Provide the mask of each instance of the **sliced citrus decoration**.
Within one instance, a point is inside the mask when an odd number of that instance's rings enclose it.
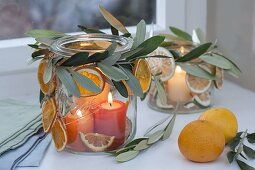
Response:
[[[49,131],[57,116],[57,109],[56,105],[55,100],[54,98],[50,98],[48,99],[43,103],[42,108],[42,123],[44,131],[45,132],[49,132]]]
[[[146,93],[149,89],[151,81],[151,74],[150,69],[148,63],[145,59],[140,59],[136,61],[134,68],[134,73],[135,77],[139,80],[143,93]]]
[[[67,135],[67,144],[71,144],[72,143],[76,140],[78,133],[78,129],[77,125],[78,126],[76,122],[77,120],[77,119],[74,115],[70,114],[67,114],[64,119]]]
[[[196,120],[186,125],[182,130],[179,136],[178,140],[178,144],[180,152],[188,159],[195,162],[208,162],[216,160],[220,155],[223,152],[225,144],[225,139],[223,134],[218,127],[211,123],[207,121],[200,120]]]
[[[101,152],[106,150],[111,146],[113,142],[115,137],[113,136],[109,136],[101,134],[95,133],[89,133],[85,134],[80,132],[80,136],[82,141],[86,147],[88,147],[91,151],[96,152]]]
[[[149,56],[161,55],[162,56],[167,56],[170,58],[163,58],[151,57],[147,58],[147,60],[149,64],[151,71],[151,72],[153,75],[157,75],[157,74],[161,73],[160,77],[161,81],[166,81],[170,79],[174,74],[175,66],[175,62],[173,57],[171,53],[166,49],[162,47],[158,47],[156,50],[149,54]]]
[[[225,142],[227,143],[233,139],[235,137],[238,130],[238,123],[236,117],[233,112],[226,108],[213,108],[204,112],[199,118],[201,120],[205,120],[212,123],[213,124],[220,128],[220,129],[223,133],[225,137]]]
[[[54,123],[51,129],[51,132],[54,143],[57,151],[62,151],[65,147],[67,143],[67,137],[66,132],[63,125],[61,121],[57,119]]]
[[[224,74],[224,70],[221,68],[216,67],[216,73],[215,71],[216,80],[214,80],[215,87],[218,89],[219,89],[223,86]]]
[[[208,92],[203,92],[205,93],[195,95],[193,96],[193,100],[195,103],[196,104],[203,107],[207,107],[210,106],[211,102],[211,100],[210,93]]]
[[[44,73],[47,65],[48,64],[48,60],[44,59],[42,60],[41,61],[38,67],[38,69],[37,76],[41,91],[45,94],[49,94],[53,92],[54,91],[56,87],[56,83],[55,78],[53,78],[46,84],[44,83],[43,78]]]
[[[192,75],[187,73],[186,76],[186,81],[188,88],[192,91],[190,92],[201,94],[199,93],[203,93],[207,91],[210,87],[212,82],[211,80],[205,79],[198,77]]]
[[[105,84],[102,73],[97,68],[88,66],[81,66],[83,67],[79,67],[74,71],[76,71],[84,76],[85,76],[91,80],[101,89],[103,89],[103,88]],[[80,92],[80,95],[83,96],[90,96],[97,95],[98,93],[90,91],[86,89],[78,83],[77,84],[78,88]]]

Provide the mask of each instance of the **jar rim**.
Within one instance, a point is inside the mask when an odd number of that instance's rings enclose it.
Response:
[[[56,40],[51,46],[50,48],[55,54],[68,57],[69,56],[71,56],[79,52],[88,52],[93,53],[98,52],[102,52],[106,49],[102,50],[89,50],[77,49],[65,47],[66,44],[77,42],[101,41],[103,40],[111,42],[115,42],[119,44],[116,49],[115,52],[119,52],[122,53],[127,52],[131,48],[133,41],[131,38],[126,38],[128,37],[114,35],[106,34],[80,34],[78,35],[71,35],[65,36]]]

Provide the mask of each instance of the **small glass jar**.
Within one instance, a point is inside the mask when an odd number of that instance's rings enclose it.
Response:
[[[67,140],[66,150],[76,153],[98,152],[111,151],[118,149],[134,137],[136,130],[137,97],[131,94],[126,98],[122,97],[108,78],[94,65],[84,65],[82,66],[74,67],[71,69],[75,70],[83,67],[90,68],[99,72],[103,79],[104,84],[102,90],[99,94],[94,94],[82,96],[78,98],[70,94],[60,80],[57,80],[57,87],[55,96],[56,98],[58,109],[58,115],[62,120],[64,122],[68,141]],[[132,40],[121,36],[108,35],[104,34],[85,34],[83,35],[67,36],[59,39],[51,45],[51,50],[56,56],[63,56],[67,58],[79,52],[89,52],[90,55],[96,52],[104,52],[112,43],[117,42],[117,47],[115,52],[123,53],[129,50],[132,44]],[[92,79],[94,73],[92,72]]]
[[[172,77],[168,80],[164,82],[161,82],[161,84],[164,89],[164,93],[166,101],[164,102],[159,96],[157,88],[155,83],[152,83],[148,98],[148,103],[149,107],[157,111],[169,113],[173,112],[182,113],[194,113],[199,112],[203,110],[212,106],[212,98],[214,90],[214,84],[213,80],[208,80],[199,78],[188,74],[177,65],[174,69],[174,73]],[[167,48],[183,55],[187,54],[194,46],[191,45],[185,46],[174,45]],[[201,67],[212,73],[216,67],[208,64],[198,58],[192,61],[197,63]],[[195,86],[202,86],[205,84],[207,85],[201,90],[197,90]],[[191,62],[186,64],[192,64]]]

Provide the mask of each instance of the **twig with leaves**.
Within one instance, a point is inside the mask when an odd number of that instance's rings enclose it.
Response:
[[[108,152],[111,154],[116,157],[116,161],[119,162],[125,162],[131,160],[137,156],[140,153],[144,151],[161,140],[163,141],[169,138],[172,132],[174,125],[176,117],[176,111],[174,111],[174,114],[171,119],[171,116],[169,116],[158,122],[153,126],[146,131],[145,136],[145,137],[135,139],[129,143],[124,147],[118,150],[113,152]],[[156,130],[160,125],[164,124],[168,119],[169,121],[166,126],[162,129],[160,130]]]
[[[246,131],[237,133],[237,135],[230,141],[228,145],[230,149],[231,150],[227,153],[227,157],[230,164],[231,163],[235,160],[240,168],[242,170],[255,170],[254,166],[253,168],[241,159],[248,160],[247,157],[251,159],[255,159],[255,150],[245,144],[245,140],[246,141],[251,144],[255,144],[255,133],[253,133],[249,134],[247,129]]]

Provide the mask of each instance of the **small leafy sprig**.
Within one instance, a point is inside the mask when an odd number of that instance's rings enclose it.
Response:
[[[255,170],[255,168],[253,167],[252,167],[242,160],[240,159],[242,158],[247,161],[248,160],[247,157],[251,159],[255,159],[255,150],[245,144],[245,140],[246,141],[251,144],[255,144],[255,133],[253,133],[249,134],[247,129],[246,131],[237,133],[237,134],[228,144],[230,150],[227,154],[227,156],[229,163],[231,163],[235,160],[240,168],[242,170]]]
[[[147,130],[145,134],[145,137],[135,139],[129,143],[125,145],[125,147],[113,152],[108,152],[111,154],[116,157],[116,161],[119,162],[125,162],[131,160],[137,156],[139,154],[147,149],[148,149],[153,145],[160,141],[161,140],[163,141],[169,138],[172,132],[174,125],[176,117],[176,111],[173,116],[168,116],[167,118],[163,119]],[[155,130],[161,125],[168,121],[168,122],[166,126],[164,128],[160,130]]]

